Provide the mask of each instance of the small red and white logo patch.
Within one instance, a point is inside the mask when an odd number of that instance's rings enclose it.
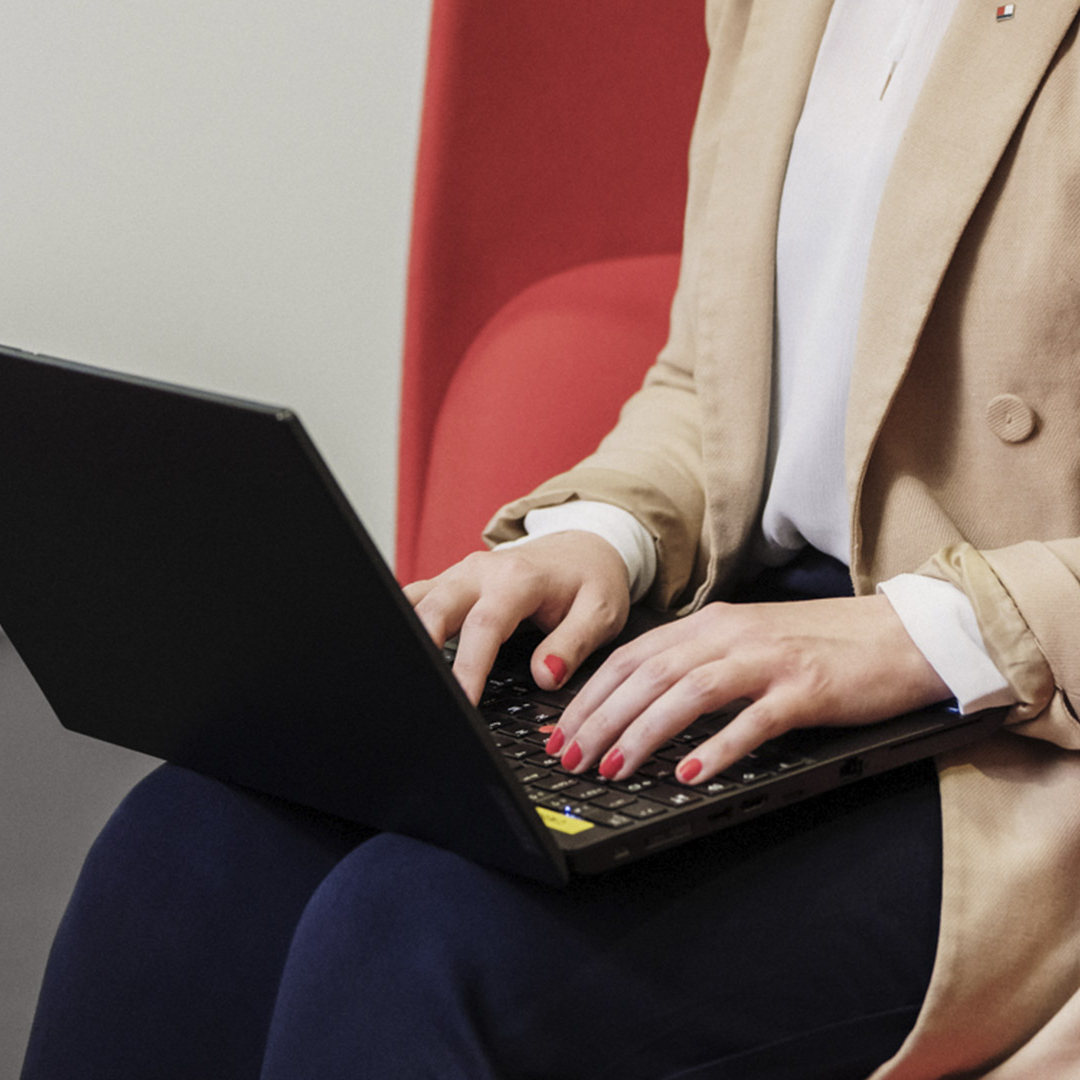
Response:
[[[1015,4],[999,5],[996,10],[996,20],[1000,22],[1006,20],[1013,18],[1015,11]]]

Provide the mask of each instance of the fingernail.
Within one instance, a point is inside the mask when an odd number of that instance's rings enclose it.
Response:
[[[620,749],[616,747],[611,750],[604,758],[599,767],[599,771],[606,779],[613,780],[622,768],[624,764],[624,757]]]
[[[572,772],[580,763],[582,759],[582,750],[576,741],[571,743],[562,758],[562,764],[565,769]]]
[[[695,758],[691,758],[682,762],[677,769],[678,778],[683,782],[689,783],[701,772],[703,765],[699,759]]]
[[[562,659],[552,654],[545,657],[543,663],[551,673],[557,685],[561,685],[566,678],[567,674],[567,666]]]
[[[556,727],[545,745],[545,752],[550,755],[556,755],[562,746],[564,741],[564,735],[562,731]]]
[[[548,724],[540,725],[537,729],[538,732],[549,735],[556,730],[556,725],[552,723]]]

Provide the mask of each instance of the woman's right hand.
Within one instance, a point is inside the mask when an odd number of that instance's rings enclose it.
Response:
[[[530,542],[500,550],[473,553],[434,578],[410,583],[403,591],[438,647],[457,634],[459,639],[453,671],[472,703],[478,702],[500,646],[523,620],[530,619],[547,633],[531,658],[531,672],[538,685],[547,690],[561,687],[590,653],[617,635],[626,622],[630,604],[628,577],[625,564],[616,549],[599,535],[583,531],[569,531],[540,537]]]

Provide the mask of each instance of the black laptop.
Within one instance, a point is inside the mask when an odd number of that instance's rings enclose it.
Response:
[[[470,705],[452,675],[446,655],[431,642],[300,422],[287,410],[0,348],[0,621],[62,723],[71,729],[370,826],[420,837],[492,866],[552,883],[606,870],[836,787],[962,744],[1000,726],[1004,709],[963,717],[944,705],[876,725],[790,733],[703,786],[688,788],[673,780],[675,762],[728,718],[720,714],[700,719],[627,781],[607,783],[594,772],[571,778],[543,751],[547,732],[574,689],[544,694],[527,677],[528,642],[510,644],[479,708]]]

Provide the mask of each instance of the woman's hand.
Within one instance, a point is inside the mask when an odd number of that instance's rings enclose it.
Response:
[[[625,779],[664,743],[699,717],[743,698],[751,702],[730,723],[682,759],[675,775],[685,783],[701,783],[771,738],[797,727],[869,723],[949,697],[948,689],[911,640],[884,595],[762,604],[711,604],[694,614],[652,631],[615,651],[566,709],[548,744],[549,753],[562,752],[562,764],[574,773],[600,762],[600,772],[610,779]]]
[[[626,567],[617,550],[603,538],[581,530],[543,536],[529,543],[502,550],[474,553],[433,579],[414,582],[403,590],[429,633],[440,647],[457,633],[459,640],[453,670],[471,702],[477,703],[500,646],[523,620],[530,619],[549,634],[535,650],[531,663],[532,676],[545,690],[560,687],[590,653],[619,633],[629,613],[629,588]]]

